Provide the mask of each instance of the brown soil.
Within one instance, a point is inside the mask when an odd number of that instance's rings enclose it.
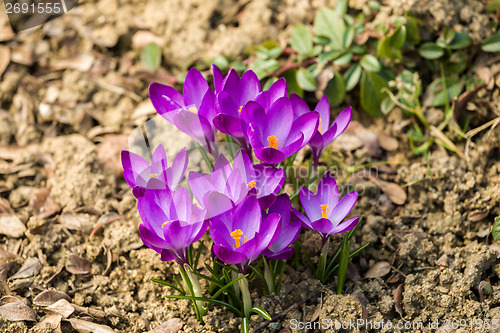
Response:
[[[215,308],[205,317],[206,325],[198,325],[188,301],[163,299],[168,290],[148,280],[154,278],[170,280],[178,271],[175,264],[161,262],[159,256],[142,244],[137,230],[140,220],[131,191],[120,176],[119,150],[128,148],[128,135],[154,114],[146,89],[151,80],[168,82],[193,60],[207,60],[219,54],[239,56],[247,46],[275,38],[282,44],[294,23],[313,21],[314,10],[336,1],[270,0],[240,1],[131,1],[83,1],[67,15],[15,36],[9,31],[6,15],[0,16],[0,46],[10,49],[11,61],[0,82],[0,295],[15,295],[27,301],[28,307],[36,310],[35,321],[9,321],[0,315],[0,332],[53,332],[48,309],[32,302],[44,289],[66,292],[76,309],[69,319],[85,319],[111,328],[117,332],[171,332],[157,326],[174,318],[181,319],[182,332],[237,332],[240,320],[227,311]],[[393,165],[370,169],[370,174],[356,174],[347,181],[362,192],[354,213],[364,215],[361,230],[354,236],[353,247],[369,242],[371,246],[351,261],[345,296],[335,296],[335,283],[322,287],[313,277],[304,257],[298,266],[289,261],[280,295],[260,297],[255,293],[255,303],[264,307],[273,316],[296,304],[285,316],[266,326],[261,332],[289,332],[295,322],[356,320],[422,322],[426,328],[405,330],[415,332],[432,332],[428,324],[440,320],[440,332],[473,332],[469,320],[500,319],[500,247],[489,235],[494,217],[500,215],[500,126],[480,132],[468,144],[461,142],[462,157],[434,146],[428,163],[410,151],[405,133],[408,125],[399,109],[382,119],[367,119],[353,99],[355,127],[334,145],[332,151],[341,152],[346,163],[354,165],[377,161],[395,161]],[[423,38],[434,39],[442,28],[447,26],[470,33],[476,41],[488,35],[489,20],[482,1],[399,1],[385,0],[375,22],[409,11],[424,21]],[[468,107],[472,129],[500,115],[499,81],[491,90],[483,89]],[[153,39],[162,46],[164,61],[156,77],[146,74],[139,60],[140,48]],[[167,125],[162,132],[170,155],[191,142]],[[299,238],[309,252],[318,254],[320,238],[309,230]],[[493,294],[480,301],[477,287],[484,279],[493,285]],[[384,194],[368,175],[398,185]],[[444,330],[445,320],[467,320],[465,328]],[[74,322],[62,321],[61,332],[73,332]],[[442,119],[442,111],[431,108],[429,118]],[[364,130],[372,143],[355,136],[356,130]],[[350,1],[352,7],[361,8],[367,0]],[[403,330],[385,328],[373,331],[398,332]],[[263,321],[254,315],[252,328]],[[498,61],[489,65],[494,72],[499,65]],[[390,270],[374,269],[375,263]],[[348,327],[344,332],[359,332]]]

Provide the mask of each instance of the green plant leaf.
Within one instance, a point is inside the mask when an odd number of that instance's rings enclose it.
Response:
[[[290,41],[292,48],[300,54],[306,56],[310,55],[312,52],[313,44],[312,39],[312,35],[309,29],[304,24],[300,24],[295,26],[292,33],[291,37],[291,41]]]
[[[481,49],[486,52],[500,52],[500,32],[489,37],[482,42]]]
[[[444,49],[440,47],[434,43],[430,42],[426,42],[428,43],[424,43],[419,47],[418,51],[420,55],[424,58],[432,60],[437,59],[443,56],[444,54]]]
[[[351,45],[353,41],[355,34],[355,29],[352,27],[347,27],[343,35],[342,44],[344,49],[348,49]]]
[[[492,233],[494,240],[499,241],[500,239],[500,216],[497,216],[495,219],[494,224],[492,229]]]
[[[348,263],[349,259],[350,249],[350,241],[347,241],[344,245],[342,251],[342,252],[339,263],[338,279],[337,288],[337,294],[342,294],[345,280],[346,276]]]
[[[229,64],[229,62],[227,58],[221,55],[219,55],[212,58],[212,60],[210,62],[216,65],[222,70],[224,70],[228,68]]]
[[[304,68],[300,68],[297,72],[296,77],[298,85],[304,90],[308,91],[312,91],[316,90],[317,86],[316,80],[315,79],[312,73],[308,70]]]
[[[340,73],[334,70],[334,77],[328,82],[324,92],[327,95],[330,105],[336,106],[342,103],[344,99],[346,94],[346,90],[345,83],[344,79]]]
[[[254,306],[251,310],[251,312],[253,312],[259,315],[265,319],[268,320],[272,320],[272,318],[266,310],[259,306]]]
[[[347,51],[345,52],[334,60],[333,63],[334,65],[338,66],[342,66],[347,64],[350,63],[353,57],[353,55],[351,52]]]
[[[401,49],[403,46],[406,40],[406,34],[407,36],[406,27],[403,25],[395,29],[394,33],[389,36],[390,41],[389,44],[391,48],[397,49]]]
[[[347,92],[352,90],[356,86],[360,79],[362,73],[362,69],[360,65],[356,64],[355,64],[348,68],[344,75],[345,87]]]
[[[448,45],[450,49],[460,49],[468,47],[472,44],[472,40],[470,36],[465,33],[460,32],[456,32],[454,36],[450,43]]]
[[[384,98],[381,103],[381,112],[385,115],[386,115],[393,109],[395,105],[394,101],[389,97],[391,96],[388,96]]]
[[[432,106],[438,107],[439,106],[443,106],[459,96],[462,90],[462,81],[447,77],[445,82],[447,89],[447,95],[443,88],[442,81],[440,78],[433,81],[433,82],[426,88],[434,93],[434,97],[432,101]]]
[[[381,70],[381,66],[379,61],[374,55],[369,54],[365,55],[364,55],[360,61],[360,65],[367,71],[372,72],[377,72]]]
[[[406,40],[406,27],[403,25],[397,28],[391,35],[380,41],[377,47],[377,55],[388,58],[393,60],[398,59],[402,59],[402,54],[401,50]]]
[[[318,10],[315,17],[314,26],[316,33],[319,36],[328,38],[329,42],[333,49],[337,49],[338,50],[342,49],[342,39],[345,29],[345,25],[344,21],[337,12],[329,8],[322,8]]]
[[[141,60],[143,64],[144,64],[148,71],[153,72],[151,73],[156,72],[161,63],[162,53],[160,48],[156,43],[152,42],[146,45],[142,50],[141,55]]]
[[[495,11],[500,10],[500,0],[490,0],[488,4],[486,6],[486,11],[492,13],[497,12]]]
[[[303,97],[304,93],[303,89],[298,85],[297,78],[297,69],[295,68],[291,68],[282,74],[282,77],[286,78],[288,94],[290,94],[294,93],[300,96],[301,97]]]
[[[338,0],[335,6],[335,10],[338,15],[342,17],[345,15],[346,15],[348,7],[348,0]]]
[[[364,71],[362,75],[360,92],[361,104],[362,108],[369,114],[373,116],[378,116],[382,115],[380,106],[384,98],[387,97],[387,93],[382,91],[384,88],[388,88],[387,82],[378,75],[378,74],[366,71]]]
[[[418,26],[418,21],[415,17],[411,16],[408,16],[407,19],[405,26],[406,26],[407,34],[407,40],[412,43],[415,44],[419,44],[421,39],[420,36]]]

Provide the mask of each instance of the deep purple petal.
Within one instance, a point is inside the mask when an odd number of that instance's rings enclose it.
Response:
[[[328,145],[341,134],[343,133],[348,126],[351,120],[352,116],[352,111],[351,107],[347,107],[349,108],[344,109],[335,119],[332,125],[332,127],[334,123],[336,126],[336,130],[333,132],[327,132],[324,136],[325,146]]]
[[[348,231],[352,229],[357,225],[359,221],[359,217],[355,217],[355,218],[350,219],[341,223],[336,227],[333,229],[331,233],[342,233]]]
[[[333,176],[330,171],[327,171],[322,178],[318,186],[317,194],[317,198],[321,204],[327,204],[330,211],[335,208],[338,202],[339,195],[338,188],[337,184]]]
[[[241,119],[221,113],[217,115],[214,119],[214,126],[220,131],[225,134],[230,135],[236,138],[244,138],[244,134],[241,127]]]
[[[214,64],[211,64],[211,67],[213,78],[215,93],[217,93],[221,91],[222,90],[223,78],[223,74],[219,67]]]
[[[206,146],[214,142],[215,140],[214,134],[214,130],[211,125],[206,118],[192,112],[185,110],[180,110],[174,117],[173,121],[177,128],[191,137],[201,145]]]
[[[286,260],[290,258],[293,254],[294,252],[294,248],[295,247],[291,246],[280,250],[281,251],[276,252],[270,251],[272,250],[267,249],[263,252],[263,256],[264,255],[270,259],[275,260]]]
[[[262,135],[260,131],[260,129],[258,125],[254,125],[254,123],[250,123],[247,129],[247,139],[251,145],[254,149],[263,148],[264,144],[262,139]]]
[[[143,224],[141,223],[139,226],[139,231],[140,237],[143,243],[148,247],[152,249],[153,249],[159,253],[161,253],[161,249],[170,248],[171,248],[170,244],[164,240],[165,239],[159,237],[156,233],[149,228]]]
[[[150,84],[149,89],[149,95],[152,103],[157,112],[161,115],[167,120],[171,123],[173,123],[173,117],[180,108],[184,107],[184,102],[182,94],[172,87],[161,84],[155,82]]]
[[[256,177],[255,179],[256,183],[257,197],[261,197],[270,194],[277,194],[281,189],[284,183],[286,177],[286,173],[284,169],[278,169],[268,165],[264,164],[257,164],[254,168]]]
[[[337,225],[347,216],[354,206],[357,200],[358,195],[357,191],[352,191],[344,196],[335,207],[334,209],[330,211],[329,218],[335,226]]]
[[[321,204],[323,204],[319,199],[317,195],[316,195],[306,187],[302,187],[300,190],[300,201],[308,218],[312,221],[315,221],[321,218],[322,214],[321,213]],[[331,209],[333,210],[333,206]]]
[[[226,91],[221,91],[217,96],[217,101],[218,109],[219,107],[221,113],[231,116],[239,118],[240,115],[239,106],[235,104],[235,103],[232,96],[227,93]]]
[[[214,244],[213,249],[216,256],[223,262],[227,264],[236,264],[241,263],[247,260],[247,256],[244,254],[229,248]]]
[[[136,179],[135,175],[142,173],[145,169],[149,167],[149,163],[140,156],[134,153],[124,150],[121,153],[121,160],[124,171],[124,177],[129,186],[133,188],[136,184]]]
[[[290,131],[290,136],[292,136],[296,133],[301,132],[303,133],[304,137],[302,144],[302,148],[308,143],[316,131],[317,131],[318,125],[319,113],[312,111],[297,118],[293,123],[292,127]]]
[[[262,251],[270,246],[278,237],[280,233],[281,227],[281,216],[275,213],[271,213],[273,214],[268,215],[261,224],[259,234],[261,243],[259,247],[260,251]]]
[[[239,150],[233,161],[233,170],[239,170],[242,177],[242,180],[246,183],[250,182],[251,180],[255,180],[256,174],[253,164],[250,158],[246,152],[242,150]]]
[[[167,182],[169,186],[172,190],[176,190],[175,189],[183,178],[187,168],[189,160],[187,149],[183,147],[176,156],[173,162],[172,161],[172,166],[168,169],[167,176]]]
[[[323,131],[329,127],[330,123],[330,106],[327,95],[325,94],[320,100],[317,105],[314,111],[318,112],[320,117]]]
[[[176,257],[171,251],[166,249],[162,249],[161,252],[161,258],[160,260],[165,262],[168,261],[175,260],[176,258]]]
[[[175,220],[177,221],[171,221],[164,226],[163,231],[165,241],[167,242],[175,249],[186,248],[190,245],[188,241],[191,235],[192,227],[190,224],[186,225],[182,225],[181,221]]]
[[[187,188],[182,187],[175,191],[172,196],[173,198],[170,208],[170,219],[175,220],[187,221],[191,215],[191,211],[192,203]]]
[[[198,112],[199,115],[207,119],[213,128],[213,120],[216,115],[217,115],[216,106],[216,98],[214,92],[210,89],[208,89],[203,98]]]
[[[301,222],[303,226],[309,229],[312,229],[311,225],[311,221],[305,216],[297,210],[296,209],[292,207],[291,209],[291,213],[292,219],[295,219]]]
[[[292,93],[289,98],[291,102],[294,114],[295,119],[311,111],[308,105],[307,104],[301,97],[294,93]]]
[[[255,147],[254,146],[255,151],[254,151],[256,156],[259,160],[263,162],[271,165],[275,165],[279,163],[285,159],[286,157],[282,152],[276,149],[267,147],[255,149]]]
[[[305,145],[304,142],[304,136],[302,132],[297,132],[296,135],[289,137],[289,141],[288,141],[286,146],[283,148],[281,150],[286,158],[291,156],[300,150]]]
[[[155,233],[157,237],[162,237],[163,232],[162,229],[162,224],[170,219],[166,212],[161,209],[159,205],[153,202],[146,197],[142,197],[138,199],[138,208],[139,214],[142,220],[144,225],[151,231]],[[157,243],[156,246],[160,246]]]
[[[209,87],[207,82],[203,76],[197,69],[193,67],[187,73],[183,88],[183,96],[186,108],[187,107],[195,105],[194,106],[199,109],[204,96],[207,91]]]
[[[267,111],[266,118],[261,120],[264,124],[262,135],[263,135],[262,141],[269,137],[274,136],[278,141],[278,149],[282,149],[287,142],[288,137],[293,121],[293,113],[290,101],[286,97],[282,97],[275,102],[271,106]]]
[[[311,225],[312,229],[317,231],[323,235],[329,235],[333,229],[335,227],[334,226],[331,221],[325,218],[322,218],[318,220],[311,223]]]
[[[238,73],[233,69],[231,69],[224,78],[222,86],[222,90],[228,93],[229,95],[233,96],[235,93],[236,88],[240,79]]]
[[[253,238],[256,232],[258,232],[261,226],[262,220],[261,208],[256,197],[252,196],[247,196],[237,207],[234,213],[235,217],[232,225],[233,229],[238,229],[242,230],[244,236],[245,236],[249,239]]]
[[[233,97],[235,102],[237,106],[241,106],[245,105],[249,101],[255,99],[260,92],[260,82],[257,76],[253,71],[250,70],[245,72],[242,76],[234,93]]]

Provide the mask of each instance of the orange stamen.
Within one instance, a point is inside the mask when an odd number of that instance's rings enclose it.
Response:
[[[156,178],[157,176],[157,174],[152,174],[151,173],[150,178]]]
[[[240,239],[243,234],[243,232],[239,229],[237,229],[230,233],[231,237],[235,240],[235,244],[236,248],[240,247],[241,246],[240,241]],[[246,235],[244,241],[246,242]]]
[[[321,206],[322,218],[328,218],[329,211],[328,204],[322,204]]]
[[[250,189],[255,187],[256,184],[255,181],[251,180],[253,181],[250,181],[247,185]]]
[[[162,224],[162,228],[163,228],[171,221],[167,221]]]
[[[190,111],[196,114],[198,113],[198,109],[195,107],[190,107],[189,110]]]
[[[238,112],[241,113],[243,106],[240,106]]]
[[[279,141],[275,136],[268,136],[267,139],[269,143],[269,148],[271,148],[278,149],[278,145]]]
[[[321,125],[322,120],[320,118],[319,120],[319,125],[318,129],[319,133],[323,134],[322,133],[322,123]]]

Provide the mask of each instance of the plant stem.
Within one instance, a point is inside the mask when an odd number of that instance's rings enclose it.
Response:
[[[238,282],[242,296],[244,311],[243,311],[245,318],[249,319],[252,306],[252,302],[248,286],[248,279],[245,277]]]
[[[265,257],[263,255],[264,269],[264,278],[268,287],[269,293],[273,293],[275,289],[275,285],[274,281],[275,281],[274,275],[270,268],[268,263]]]
[[[184,281],[189,292],[190,296],[199,297],[203,297],[199,283],[199,281],[197,277],[191,273],[192,269],[188,264],[184,264],[184,266],[179,266],[181,275]],[[200,322],[204,322],[202,318],[203,314],[202,314],[204,302],[200,301],[194,301],[193,299],[193,304],[195,308],[195,312],[198,318],[197,318]]]

